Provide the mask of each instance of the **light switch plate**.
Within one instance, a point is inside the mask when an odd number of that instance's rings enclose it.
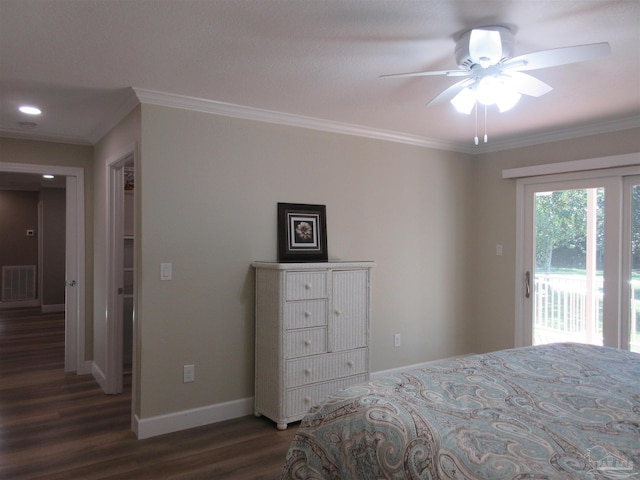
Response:
[[[195,366],[193,365],[184,365],[183,370],[183,383],[187,383],[194,382],[195,380]]]
[[[172,263],[161,263],[160,266],[160,280],[165,281],[172,280]]]

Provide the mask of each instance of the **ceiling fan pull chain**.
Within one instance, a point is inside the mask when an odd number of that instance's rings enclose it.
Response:
[[[474,106],[475,114],[475,134],[474,141],[476,146],[477,146],[479,142],[478,137],[478,122],[477,109],[478,111],[477,101]]]
[[[488,139],[487,130],[487,107],[485,104],[484,110],[485,118],[484,122],[485,130],[484,139],[484,143],[487,143]]]

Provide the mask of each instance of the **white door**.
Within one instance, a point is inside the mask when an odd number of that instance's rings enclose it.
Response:
[[[358,270],[344,271],[334,271],[332,275],[332,297],[330,333],[331,342],[330,351],[341,351],[368,346],[368,282],[369,274],[368,270]]]
[[[521,312],[516,327],[519,337],[516,343],[523,345],[570,341],[629,349],[637,337],[630,333],[630,328],[637,329],[635,298],[640,302],[640,275],[637,294],[632,281],[633,268],[640,268],[640,239],[636,243],[632,241],[633,233],[640,237],[640,225],[634,231],[631,219],[638,217],[640,223],[640,201],[632,202],[634,191],[640,199],[640,185],[636,193],[634,184],[621,174],[609,174],[597,178],[598,173],[584,174],[582,179],[573,179],[567,175],[530,178],[523,182],[522,218],[523,234],[519,279],[522,283],[518,300]],[[631,263],[635,259],[637,267]]]
[[[640,175],[626,176],[624,180],[623,238],[628,239],[628,244],[624,246],[622,260],[624,279],[622,293],[622,331],[629,331],[629,349],[640,354]]]
[[[79,289],[77,247],[76,242],[77,234],[76,230],[77,226],[75,221],[77,204],[76,195],[77,181],[76,177],[66,177],[66,218],[72,221],[66,220],[65,275],[65,372],[76,372],[85,359],[78,359],[76,345],[79,340],[78,335],[78,293]]]

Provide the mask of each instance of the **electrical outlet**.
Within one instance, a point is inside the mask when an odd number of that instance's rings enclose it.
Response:
[[[195,380],[195,366],[193,365],[184,365],[183,370],[183,383],[187,383],[196,381]]]
[[[401,335],[402,334],[398,333],[394,335],[394,346],[396,347],[400,347],[401,345]]]

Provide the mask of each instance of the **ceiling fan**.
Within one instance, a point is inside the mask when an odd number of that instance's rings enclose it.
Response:
[[[500,25],[477,27],[465,32],[455,44],[455,57],[459,68],[452,70],[416,72],[382,75],[379,78],[431,76],[466,77],[443,91],[429,102],[428,107],[448,100],[462,113],[470,114],[477,102],[486,106],[495,104],[501,112],[513,107],[523,95],[538,97],[551,91],[552,87],[544,82],[524,72],[590,60],[610,54],[610,47],[607,42],[566,47],[540,51],[512,57],[515,36],[509,28]]]

